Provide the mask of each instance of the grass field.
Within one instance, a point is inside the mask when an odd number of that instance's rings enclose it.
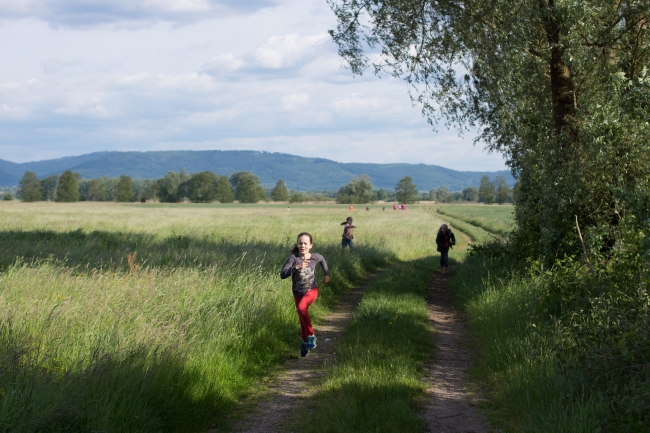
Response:
[[[495,235],[504,236],[512,230],[515,226],[514,215],[514,206],[510,205],[466,205],[438,204],[436,207],[439,213],[447,217],[452,217],[456,219],[480,228]]]
[[[411,206],[407,212],[373,210],[354,212],[357,249],[352,253],[340,250],[340,224],[350,212],[344,207],[329,205],[282,206],[262,205],[127,205],[91,203],[66,204],[1,202],[0,207],[0,426],[6,431],[196,431],[215,423],[222,426],[240,398],[259,390],[259,381],[284,359],[297,353],[298,327],[288,282],[280,280],[278,274],[298,231],[309,231],[314,237],[314,251],[324,254],[332,270],[332,283],[321,289],[319,300],[312,310],[317,322],[341,294],[374,270],[397,262],[420,259],[435,254],[435,236],[442,219],[425,207]]]

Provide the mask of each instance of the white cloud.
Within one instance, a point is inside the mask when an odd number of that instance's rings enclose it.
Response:
[[[433,133],[420,113],[420,107],[412,107],[404,83],[391,78],[380,80],[372,76],[355,77],[340,67],[344,65],[325,31],[336,23],[324,1],[278,0],[278,7],[267,7],[271,1],[252,2],[245,11],[242,1],[197,1],[155,0],[129,3],[125,1],[84,3],[63,0],[10,2],[0,0],[0,13],[11,10],[14,15],[35,17],[12,22],[6,13],[0,24],[0,39],[22,42],[4,47],[5,68],[0,69],[0,159],[22,161],[108,150],[204,149],[244,149],[276,151],[348,162],[422,162],[469,170],[504,168],[499,155],[487,155],[472,144],[471,136],[461,139],[452,132]],[[91,9],[104,12],[103,22],[123,22],[137,18],[151,23],[169,14],[202,16],[181,26],[164,23],[130,29],[110,25],[50,27],[68,13],[72,23],[92,22],[83,15]],[[217,18],[219,7],[226,13]]]

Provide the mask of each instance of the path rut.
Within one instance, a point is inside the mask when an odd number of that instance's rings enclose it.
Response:
[[[428,385],[427,394],[427,401],[423,415],[430,433],[451,433],[461,432],[482,433],[490,431],[484,415],[478,408],[483,397],[468,388],[469,382],[465,373],[471,366],[473,359],[471,352],[466,347],[468,331],[465,319],[453,306],[453,296],[448,285],[451,272],[436,274],[428,290],[429,318],[436,331],[436,350],[434,358],[425,371],[425,381]]]

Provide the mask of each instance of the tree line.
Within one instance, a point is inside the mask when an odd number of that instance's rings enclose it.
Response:
[[[39,179],[35,173],[30,171],[25,172],[17,190],[18,197],[24,202],[45,201],[67,202],[88,201],[144,202],[153,201],[176,203],[186,200],[195,203],[206,203],[210,202],[231,203],[236,200],[241,203],[254,203],[265,200],[295,203],[310,201],[328,201],[334,198],[338,204],[360,204],[378,201],[395,201],[407,204],[422,200],[430,200],[440,202],[452,202],[465,201],[503,204],[512,201],[511,190],[502,176],[497,176],[496,182],[492,183],[487,175],[483,176],[479,188],[469,187],[460,192],[450,192],[444,185],[427,193],[419,194],[411,177],[407,176],[400,180],[393,191],[383,189],[375,190],[368,176],[353,177],[349,183],[341,187],[335,194],[326,192],[312,193],[289,190],[283,180],[279,180],[273,189],[266,190],[262,187],[259,177],[249,172],[235,172],[230,177],[215,174],[210,171],[188,174],[184,169],[179,172],[170,171],[163,178],[139,180],[126,175],[115,178],[103,177],[83,180],[80,175],[69,170],[61,174]],[[14,198],[5,196],[9,200]]]

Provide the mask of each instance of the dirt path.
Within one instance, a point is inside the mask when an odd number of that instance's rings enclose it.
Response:
[[[477,407],[481,400],[480,396],[469,389],[465,372],[471,366],[473,359],[466,346],[467,326],[463,318],[453,306],[453,296],[448,286],[448,281],[451,276],[451,272],[437,274],[430,285],[427,296],[429,305],[429,318],[436,330],[436,348],[435,357],[426,370],[425,379],[428,385],[427,401],[423,415],[430,433],[442,433],[463,432],[482,433],[491,431],[481,411]]]
[[[334,349],[337,342],[342,336],[347,323],[352,317],[361,299],[365,289],[376,276],[372,275],[363,284],[344,295],[335,308],[316,328],[317,342],[317,348],[304,358],[290,359],[283,364],[282,371],[269,387],[269,392],[252,412],[250,416],[234,424],[233,432],[258,433],[286,432],[291,431],[282,424],[290,414],[292,408],[301,407],[303,401],[309,397],[311,391],[318,382],[323,372],[324,364],[334,359],[336,355]],[[296,353],[300,350],[296,344]]]

